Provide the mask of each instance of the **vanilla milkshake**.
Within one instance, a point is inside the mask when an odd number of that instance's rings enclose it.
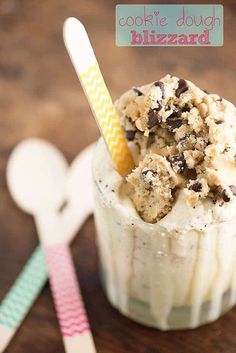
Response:
[[[193,328],[216,319],[235,304],[236,298],[236,112],[234,105],[214,94],[208,94],[189,81],[167,75],[163,79],[138,88],[133,88],[120,97],[116,104],[117,113],[127,137],[136,165],[129,175],[123,178],[117,173],[103,142],[99,142],[95,153],[93,171],[95,191],[95,212],[98,246],[104,288],[111,303],[124,314],[138,322],[165,330],[184,328]]]

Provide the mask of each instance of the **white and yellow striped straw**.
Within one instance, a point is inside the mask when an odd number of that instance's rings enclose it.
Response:
[[[89,103],[105,141],[119,174],[123,176],[130,172],[134,164],[124,133],[122,129],[109,93],[103,78],[97,61],[89,39],[83,24],[75,18],[68,18],[64,24],[64,41],[75,70],[80,80],[81,84],[88,99]]]

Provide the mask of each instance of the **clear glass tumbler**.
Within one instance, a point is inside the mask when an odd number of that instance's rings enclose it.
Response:
[[[96,148],[93,163],[93,172],[95,203],[95,218],[97,234],[97,244],[98,248],[102,281],[107,296],[110,303],[126,316],[142,324],[164,330],[194,328],[217,319],[234,305],[236,300],[236,220],[206,226],[203,231],[193,229],[186,231],[179,226],[178,229],[170,231],[159,225],[146,223],[136,215],[128,201],[123,201],[120,196],[120,190],[122,183],[122,179],[115,170],[104,143],[100,140]]]

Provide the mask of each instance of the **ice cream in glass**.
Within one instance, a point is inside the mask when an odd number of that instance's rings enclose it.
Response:
[[[93,173],[95,196],[95,217],[97,232],[97,240],[103,285],[110,302],[125,315],[140,323],[164,330],[193,328],[215,320],[234,305],[236,300],[236,109],[233,104],[215,94],[209,94],[191,82],[167,74],[164,78],[146,85],[130,89],[117,100],[115,105],[118,117],[125,132],[135,163],[133,170],[123,178],[118,174],[102,140],[98,144],[95,152],[93,164]]]

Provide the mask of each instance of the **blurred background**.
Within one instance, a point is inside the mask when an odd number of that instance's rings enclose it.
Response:
[[[36,245],[37,238],[31,217],[23,214],[15,207],[6,189],[5,174],[6,161],[13,147],[24,138],[35,136],[47,139],[61,149],[70,162],[86,145],[98,138],[99,132],[81,87],[69,59],[62,40],[62,24],[68,16],[78,17],[86,27],[107,85],[114,99],[132,86],[138,86],[159,79],[167,73],[188,79],[210,92],[235,102],[236,62],[236,5],[234,1],[221,1],[225,6],[224,24],[224,46],[215,48],[131,48],[115,47],[115,3],[159,3],[142,1],[82,0],[0,0],[0,270],[0,299],[2,298]],[[109,329],[117,333],[122,327],[117,327],[116,314],[108,306],[101,291],[96,269],[93,222],[91,218],[83,228],[73,247],[73,251],[75,255],[79,252],[81,256],[75,256],[77,268],[82,286],[96,339],[100,352],[125,352],[122,340],[129,346],[129,339],[124,330],[122,339],[117,338],[116,346],[111,351],[112,339],[107,332],[108,326],[97,317],[97,303],[105,305],[104,314],[109,317]],[[37,303],[32,314],[27,320],[8,352],[31,352],[33,346],[34,352],[63,352],[48,288]],[[222,333],[221,328],[230,322],[230,313],[226,322],[212,326],[216,337],[220,338]],[[163,339],[169,348],[157,352],[169,352],[175,347],[161,333],[159,339]],[[149,344],[140,335],[138,352],[146,352],[145,347]],[[182,353],[188,351],[181,338],[181,334],[177,338]],[[216,346],[212,351],[211,339],[208,352],[223,352]],[[224,352],[234,352],[229,342]],[[178,3],[178,1],[168,1],[165,3]],[[119,321],[127,322],[119,316]],[[150,334],[146,329],[146,338]],[[49,342],[45,351],[45,343]],[[190,342],[194,336],[189,336]],[[110,325],[113,321],[113,330]],[[39,342],[35,347],[35,341]]]

